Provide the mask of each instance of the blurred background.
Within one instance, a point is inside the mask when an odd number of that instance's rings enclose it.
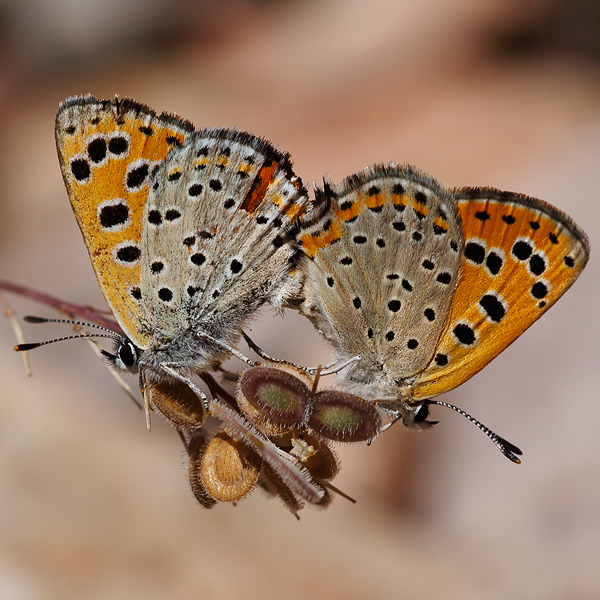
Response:
[[[340,497],[325,512],[308,506],[298,523],[280,504],[258,492],[236,507],[221,504],[209,512],[197,506],[185,482],[182,449],[176,433],[156,417],[148,434],[143,418],[83,341],[58,344],[31,354],[35,377],[27,379],[8,320],[0,320],[0,597],[14,600],[69,599],[305,598],[501,599],[587,600],[600,598],[600,501],[599,268],[595,256],[575,286],[550,312],[474,379],[443,398],[470,412],[524,450],[523,465],[515,466],[462,417],[441,408],[432,412],[442,423],[427,433],[411,434],[395,426],[369,447],[341,448],[343,470],[334,483],[359,501],[355,506]],[[201,126],[230,126],[260,134],[292,154],[297,173],[307,184],[329,173],[334,182],[374,162],[409,162],[435,175],[445,186],[487,185],[543,198],[569,213],[590,235],[593,247],[600,238],[600,4],[591,0],[49,0],[0,0],[0,277],[79,303],[105,307],[62,184],[54,147],[53,124],[58,102],[71,95],[130,96],[160,111],[174,112]],[[265,309],[251,333],[268,353],[309,365],[331,358],[326,346],[308,323],[291,313],[282,320]],[[29,342],[66,334],[64,327],[24,325]],[[17,313],[53,316],[50,310],[11,296]]]

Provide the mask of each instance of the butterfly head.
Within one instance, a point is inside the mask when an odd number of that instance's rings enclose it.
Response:
[[[519,456],[523,453],[519,448],[491,430],[467,412],[451,404],[442,401],[430,399],[416,403],[410,403],[403,400],[390,401],[386,400],[378,400],[377,405],[395,415],[393,419],[382,431],[388,428],[401,419],[406,428],[414,430],[423,430],[431,427],[439,422],[427,420],[429,416],[429,409],[431,405],[443,406],[457,412],[471,422],[487,436],[509,460],[520,465]]]
[[[82,333],[49,340],[43,342],[20,344],[14,348],[18,351],[27,351],[59,341],[63,341],[73,339],[85,339],[101,337],[112,339],[115,341],[115,349],[114,354],[105,350],[101,350],[102,355],[107,359],[110,365],[118,371],[132,373],[137,373],[140,354],[140,350],[125,336],[116,332],[114,329],[110,329],[91,323],[87,323],[65,319],[51,319],[40,317],[28,316],[23,319],[30,323],[64,323],[74,325],[78,327],[89,327],[101,330],[102,333],[95,332],[90,334]]]
[[[378,406],[393,414],[393,419],[390,426],[400,420],[407,429],[416,430],[424,430],[429,428],[438,423],[438,421],[432,421],[428,420],[429,414],[429,402],[410,403],[400,400],[391,401],[381,400],[377,401]]]

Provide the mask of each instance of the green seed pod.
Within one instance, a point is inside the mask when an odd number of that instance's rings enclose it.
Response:
[[[311,391],[300,379],[290,373],[274,367],[254,367],[243,372],[238,382],[237,398],[239,406],[253,421],[258,417],[277,426],[284,427],[282,433],[290,426],[296,425],[301,426],[305,423],[309,407]]]
[[[346,443],[369,442],[380,433],[381,425],[381,418],[375,406],[371,403],[358,396],[335,390],[326,390],[316,394],[313,406],[313,411],[309,419],[308,424],[316,433],[328,439],[338,442]]]

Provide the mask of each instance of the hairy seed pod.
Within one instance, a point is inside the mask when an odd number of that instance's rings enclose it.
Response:
[[[238,392],[236,399],[239,407],[245,417],[262,433],[266,436],[276,438],[285,435],[289,430],[289,426],[276,424],[266,419],[263,414],[256,409],[253,405],[248,402],[242,394]]]
[[[199,503],[205,508],[211,508],[218,502],[209,495],[202,482],[200,471],[202,459],[208,445],[208,437],[202,429],[194,433],[189,441],[187,449],[189,457],[188,464],[188,480],[193,493]]]
[[[281,371],[291,374],[293,376],[298,378],[310,388],[312,388],[313,384],[313,377],[303,369],[291,363],[281,362],[273,362],[271,363],[263,363],[263,368],[274,368]]]
[[[272,367],[256,367],[245,370],[240,377],[238,385],[237,398],[239,406],[250,418],[259,417],[269,423],[286,428],[295,425],[301,426],[305,423],[309,406],[311,392],[308,387],[297,377],[281,369]]]
[[[200,398],[184,383],[176,380],[160,381],[146,380],[144,393],[148,395],[150,404],[160,413],[178,427],[193,430],[201,427],[205,417],[205,408]]]
[[[260,473],[262,459],[253,451],[242,443],[236,441],[224,432],[219,432],[209,443],[201,460],[200,473],[203,486],[211,497],[219,501],[228,502],[234,502],[242,499],[250,493],[257,483]]]
[[[377,409],[373,404],[358,396],[335,390],[326,390],[316,394],[313,406],[313,411],[309,419],[308,424],[316,433],[328,439],[338,442],[347,443],[368,442],[377,436],[381,429],[381,418]]]

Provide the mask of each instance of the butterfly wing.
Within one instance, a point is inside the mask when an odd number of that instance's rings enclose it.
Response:
[[[139,300],[140,290],[140,265],[143,209],[148,196],[148,184],[152,169],[165,158],[173,146],[182,142],[194,129],[188,122],[167,114],[158,115],[149,108],[128,99],[109,101],[98,100],[91,96],[70,98],[61,104],[56,118],[55,135],[61,169],[71,204],[84,238],[99,285],[109,306],[128,337],[141,348],[147,347],[148,337]]]
[[[492,189],[464,188],[455,191],[462,221],[465,243],[459,281],[454,296],[446,329],[436,350],[435,359],[420,376],[412,389],[413,398],[422,400],[453,389],[474,375],[510,344],[557,301],[574,282],[586,265],[589,255],[589,243],[586,234],[565,214],[547,203],[522,195]]]
[[[367,384],[379,380],[369,391],[377,395],[392,393],[398,380],[419,372],[430,362],[447,320],[459,270],[462,245],[460,221],[453,197],[432,178],[410,167],[391,164],[372,167],[347,179],[334,189],[326,188],[324,194],[331,207],[327,216],[316,225],[301,235],[300,240],[307,259],[306,266],[305,301],[300,309],[329,340],[343,357],[360,355],[361,359],[350,377],[355,382]],[[388,390],[381,387],[386,380]]]
[[[292,174],[290,158],[259,138],[229,129],[210,129],[196,133],[180,148],[174,149],[156,173],[144,215],[144,233],[142,245],[142,301],[146,307],[146,318],[156,335],[168,340],[189,329],[206,333],[231,346],[239,337],[244,320],[271,296],[288,270],[294,249],[292,243],[297,219],[306,209],[308,199],[300,181]]]

